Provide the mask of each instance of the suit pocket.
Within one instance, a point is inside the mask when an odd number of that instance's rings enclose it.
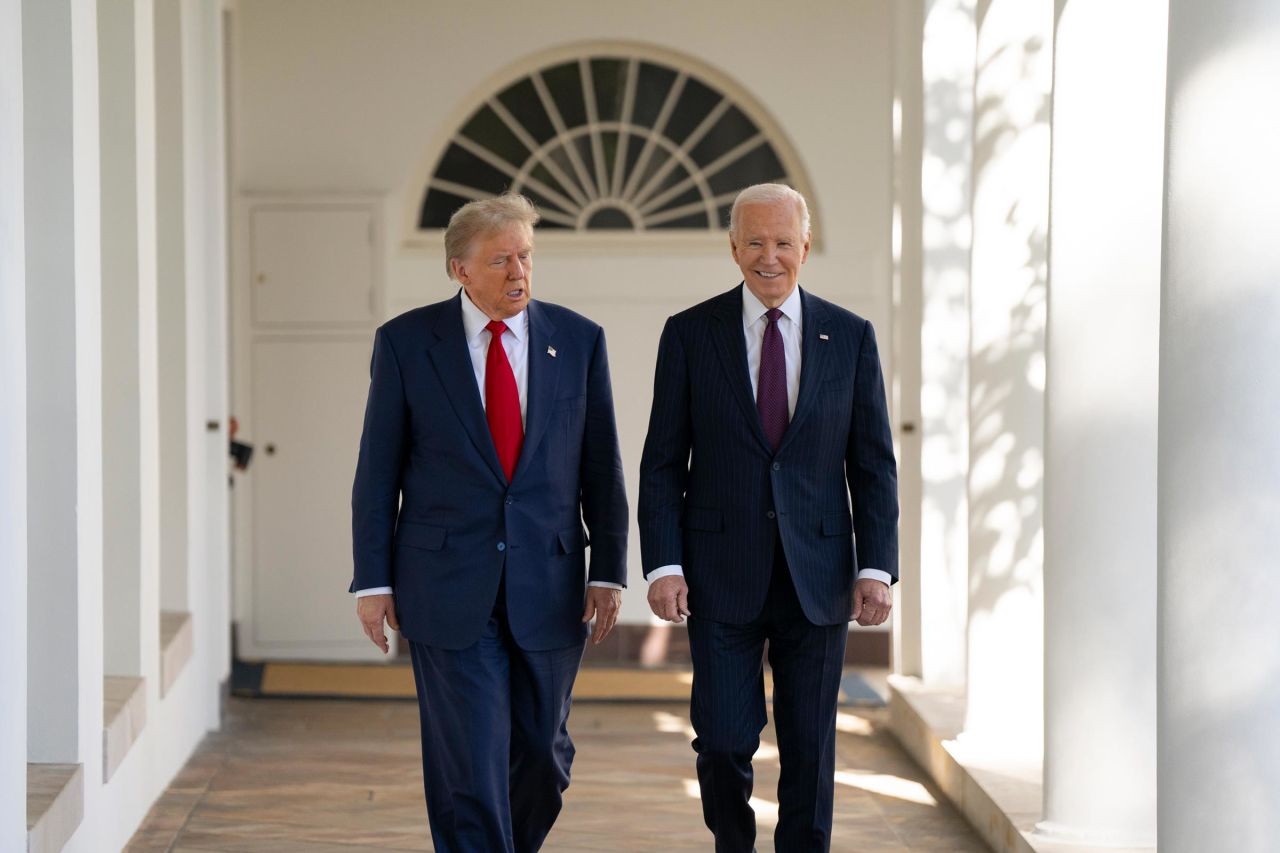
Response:
[[[564,554],[578,553],[584,551],[588,543],[588,539],[581,527],[561,531],[557,534],[559,553]]]
[[[403,522],[399,524],[395,537],[396,546],[404,546],[432,551],[442,550],[447,533],[445,528],[411,522]]]
[[[852,533],[852,526],[850,514],[842,512],[823,516],[821,520],[821,531],[823,536],[833,536],[848,535]]]
[[[721,511],[717,509],[693,507],[685,507],[682,518],[681,527],[686,530],[695,530],[709,532],[719,532],[723,530],[723,516]]]

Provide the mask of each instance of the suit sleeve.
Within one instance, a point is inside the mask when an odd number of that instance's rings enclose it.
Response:
[[[588,371],[586,413],[580,472],[582,515],[591,541],[588,582],[616,583],[625,587],[627,578],[626,551],[629,517],[604,332],[599,328]]]
[[[863,333],[856,367],[852,421],[846,453],[846,475],[851,499],[858,568],[873,568],[887,572],[896,583],[898,576],[898,509],[896,464],[882,372],[873,327],[867,322]]]
[[[646,577],[655,569],[670,565],[683,565],[681,528],[680,524],[689,469],[691,442],[689,383],[686,356],[675,322],[669,318],[663,331],[658,350],[651,415],[642,456],[638,510],[643,569]]]
[[[399,505],[402,471],[408,445],[407,409],[399,363],[385,329],[379,329],[375,336],[371,366],[371,380],[352,495],[352,520],[354,577],[349,591],[379,587],[394,587],[392,544]]]

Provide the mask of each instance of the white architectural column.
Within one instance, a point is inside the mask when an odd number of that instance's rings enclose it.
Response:
[[[103,554],[104,527],[103,346],[102,219],[111,212],[104,212],[101,195],[98,5],[90,0],[60,0],[70,6],[70,54],[74,127],[72,137],[74,195],[74,225],[72,233],[75,266],[76,474],[75,516],[77,529],[78,561],[76,613],[79,686],[79,763],[83,765],[85,780],[102,778],[104,689]],[[68,235],[63,232],[61,251],[66,252]]]
[[[81,373],[82,347],[94,343],[80,340],[77,334],[82,314],[78,245],[76,143],[79,117],[75,98],[72,2],[24,3],[22,41],[25,129],[25,207],[27,366],[27,594],[28,629],[25,644],[29,674],[27,700],[29,761],[36,763],[77,763],[81,761],[82,643],[80,570],[83,544],[77,530],[81,483],[78,466],[82,450],[81,421],[98,413],[83,406]],[[98,356],[93,352],[86,363],[95,364]]]
[[[899,584],[893,588],[892,661],[896,673],[918,677],[922,671],[923,641],[919,510],[921,502],[919,407],[921,336],[921,216],[920,173],[923,114],[923,87],[921,81],[921,53],[924,0],[906,0],[893,4],[893,122],[894,144],[893,201],[893,374],[890,378],[891,404],[899,425],[895,432],[897,440],[899,518]]]
[[[1158,732],[1159,833],[1161,853],[1267,853],[1280,844],[1280,644],[1276,641],[1280,591],[1280,376],[1280,163],[1275,152],[1280,133],[1280,6],[1260,0],[1228,0],[1213,4],[1176,0],[1169,5],[1167,151],[1160,351],[1158,534]]]
[[[203,0],[182,0],[184,153],[184,185],[186,244],[188,484],[188,551],[192,601],[199,600],[204,607],[193,607],[195,642],[209,668],[205,676],[218,684],[230,675],[231,576],[227,436],[228,401],[227,178],[226,167],[228,154],[225,106],[224,12],[220,4]],[[219,723],[215,709],[207,723],[214,729]],[[208,430],[206,423],[218,423],[218,430]]]
[[[0,0],[0,102],[7,106],[0,114],[0,187],[6,188],[0,195],[0,402],[0,496],[0,586],[5,592],[0,598],[0,692],[6,697],[0,704],[0,850],[23,850],[26,846],[27,680],[27,513],[26,296],[24,214],[24,117],[22,0]]]
[[[973,190],[973,232],[970,303],[968,518],[969,587],[966,737],[986,751],[997,750],[1020,756],[1038,756],[1042,745],[1042,508],[1044,345],[1049,163],[1049,101],[1053,7],[1052,0],[984,0],[977,9]]]
[[[1156,471],[1165,67],[1168,3],[1156,0],[1117,4],[1101,0],[1059,0],[1054,49],[1053,152],[1045,442],[1045,703],[1044,816],[1038,834],[1085,844],[1154,847],[1156,827]]]
[[[99,6],[99,34],[102,232],[102,370],[105,393],[103,398],[104,512],[104,660],[107,675],[144,676],[141,635],[143,615],[142,567],[143,556],[141,476],[142,418],[140,298],[141,262],[139,251],[139,190],[137,122],[136,43],[134,3],[123,0],[105,0]]]
[[[968,608],[968,498],[966,480],[969,455],[969,304],[972,225],[973,92],[976,42],[975,0],[926,0],[921,51],[923,94],[923,132],[920,183],[922,207],[921,238],[921,384],[919,390],[921,473],[922,484],[920,514],[921,677],[926,684],[955,687],[966,679],[966,627]]]
[[[975,52],[974,0],[905,0],[893,4],[895,43],[895,241],[895,396],[899,422],[902,583],[896,587],[894,664],[897,672],[939,687],[956,687],[964,684],[967,582],[968,339],[973,88]]]
[[[159,392],[157,267],[158,263],[157,224],[156,40],[154,30],[154,0],[133,0],[135,131],[138,278],[137,276],[138,440],[139,616],[138,636],[142,675],[147,679],[148,694],[152,701],[160,697],[160,655],[161,445]]]
[[[187,536],[188,478],[186,308],[183,105],[181,3],[163,1],[155,6],[156,208],[158,351],[160,424],[159,437],[160,465],[160,601],[163,611],[188,612]]]

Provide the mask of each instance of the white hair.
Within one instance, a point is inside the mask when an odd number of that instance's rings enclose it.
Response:
[[[801,219],[801,232],[808,237],[811,231],[811,221],[806,201],[802,194],[787,185],[775,183],[763,183],[750,186],[740,191],[735,199],[731,209],[729,230],[731,235],[736,236],[739,222],[739,208],[751,204],[767,204],[790,200],[797,206]]]
[[[453,279],[452,261],[466,256],[477,239],[497,232],[512,225],[523,225],[531,231],[541,218],[533,203],[523,195],[507,192],[497,197],[469,202],[454,212],[449,221],[444,237],[446,253],[445,264],[449,277]]]

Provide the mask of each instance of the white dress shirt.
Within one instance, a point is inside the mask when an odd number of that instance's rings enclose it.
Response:
[[[493,334],[486,328],[491,319],[475,306],[464,289],[461,298],[462,318],[465,336],[482,404],[487,406],[485,385],[488,348]],[[528,314],[526,310],[504,321],[508,327],[501,341],[514,375],[519,396],[522,426],[526,423],[528,370]],[[356,591],[357,597],[380,594],[393,594],[392,587],[375,587]],[[587,585],[623,589],[620,584],[598,581]]]
[[[794,416],[799,391],[802,355],[803,323],[802,301],[798,284],[779,308],[781,312],[778,322],[779,331],[783,335],[789,415]],[[767,326],[767,308],[744,283],[742,287],[743,303],[743,327],[751,390],[754,399],[757,389],[764,332]],[[647,575],[650,583],[662,577],[679,575],[683,576],[682,565],[672,564],[657,568]],[[863,568],[858,572],[857,579],[872,579],[891,585],[892,578],[887,572],[872,568]]]

